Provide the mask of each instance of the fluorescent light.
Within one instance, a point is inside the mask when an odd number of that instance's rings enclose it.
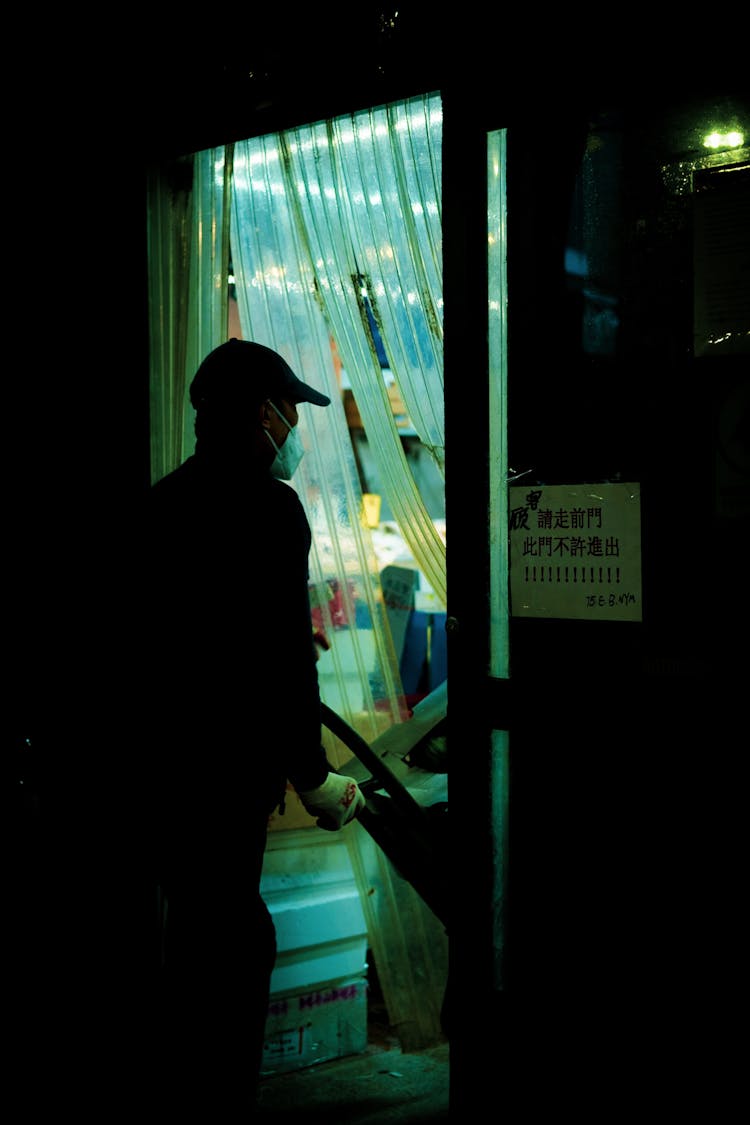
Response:
[[[715,131],[705,137],[703,141],[703,146],[712,149],[741,147],[744,143],[744,135],[737,131],[732,131],[725,133]]]

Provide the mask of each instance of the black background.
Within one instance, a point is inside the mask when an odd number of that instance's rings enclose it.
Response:
[[[484,178],[483,136],[487,128],[509,128],[509,339],[511,464],[534,465],[540,478],[643,480],[645,623],[592,630],[570,622],[513,622],[511,648],[515,693],[502,697],[485,676],[486,606],[477,596],[485,563],[448,548],[452,605],[464,631],[453,642],[456,699],[477,701],[476,725],[452,734],[452,815],[457,893],[452,962],[456,1109],[511,1089],[522,1067],[526,1082],[552,1074],[551,1089],[596,1054],[599,1070],[641,1056],[641,1070],[664,1075],[664,1059],[717,1055],[709,1027],[724,1027],[724,1002],[747,991],[741,929],[746,603],[743,581],[747,520],[726,524],[714,504],[715,408],[724,384],[746,377],[746,362],[694,360],[691,352],[685,231],[652,239],[628,297],[635,307],[625,354],[613,362],[590,363],[580,356],[579,309],[564,284],[562,260],[573,188],[589,121],[604,105],[617,104],[640,138],[642,113],[653,112],[652,144],[670,149],[670,131],[690,106],[710,97],[747,98],[732,73],[688,66],[687,33],[665,45],[616,28],[594,39],[590,21],[540,29],[435,15],[411,4],[400,17],[363,5],[337,13],[273,16],[186,26],[47,27],[18,37],[7,120],[6,354],[4,358],[7,672],[5,716],[9,750],[11,916],[21,924],[7,964],[20,993],[20,1056],[78,1095],[93,1071],[124,1086],[132,1076],[122,1059],[142,1017],[143,906],[129,876],[122,758],[102,755],[118,723],[110,705],[119,662],[134,658],[106,626],[128,581],[122,528],[148,481],[148,329],[146,313],[145,173],[151,161],[430,90],[442,90],[446,108],[446,372],[486,366],[482,201],[467,196]],[[486,902],[489,857],[484,705],[495,724],[512,729],[514,795],[505,991],[496,995]],[[474,395],[456,381],[446,388],[447,436],[454,466],[483,455]],[[452,472],[448,461],[447,508],[480,547],[488,484]],[[664,550],[686,521],[703,528],[679,599],[665,599]],[[628,184],[634,214],[662,232],[666,203],[655,188],[655,150]],[[672,521],[648,516],[666,479],[672,488]],[[586,739],[565,710],[586,683]],[[31,798],[17,801],[18,761]],[[572,398],[566,374],[575,371],[581,393]],[[717,553],[739,581],[727,584]]]

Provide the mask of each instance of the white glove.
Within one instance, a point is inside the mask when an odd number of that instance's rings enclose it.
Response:
[[[329,772],[323,784],[315,789],[299,793],[300,800],[308,813],[317,818],[318,826],[327,830],[336,831],[355,818],[366,803],[364,795],[353,778]]]

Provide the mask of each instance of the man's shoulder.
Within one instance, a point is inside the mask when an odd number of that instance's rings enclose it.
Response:
[[[249,502],[271,508],[279,513],[305,513],[299,494],[289,483],[276,479],[266,472],[259,472],[251,466],[229,474],[223,466],[204,464],[193,454],[179,466],[155,482],[150,488],[150,505],[153,510],[170,509],[197,502],[203,497],[210,504],[224,510],[237,504],[244,505]]]
[[[167,511],[194,504],[205,486],[193,457],[189,457],[186,461],[151,485],[147,502],[148,508],[153,512]]]
[[[189,485],[196,477],[194,456],[190,456],[176,468],[169,472],[152,484],[150,492],[152,496],[159,497],[176,489],[180,489]]]

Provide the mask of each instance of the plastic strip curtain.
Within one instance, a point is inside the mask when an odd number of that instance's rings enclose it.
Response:
[[[372,333],[367,328],[366,304],[370,308],[382,339],[391,372],[417,433],[443,472],[444,458],[442,307],[441,159],[442,109],[439,95],[427,96],[291,130],[281,137],[288,169],[289,196],[297,208],[297,222],[314,268],[317,289],[352,388],[390,505],[405,541],[443,606],[446,602],[445,546],[424,505],[405,457]]]
[[[444,440],[442,246],[441,182],[442,168],[442,106],[438,96],[424,96],[334,122],[334,139],[342,186],[351,205],[359,261],[364,256],[367,289],[380,335],[387,343],[388,362],[411,421],[421,441],[444,474]]]
[[[181,458],[186,371],[186,335],[187,331],[190,252],[190,229],[192,210],[192,163],[180,162],[151,172],[148,181],[147,231],[150,376],[150,454],[152,483],[177,466]]]
[[[304,380],[330,394],[331,405],[324,409],[309,405],[300,407],[300,432],[307,452],[292,482],[303,503],[313,531],[310,580],[314,617],[331,641],[331,650],[322,655],[318,667],[322,699],[370,741],[389,723],[404,715],[403,693],[380,586],[378,562],[369,532],[361,523],[362,497],[328,330],[319,301],[316,279],[306,243],[300,234],[284,168],[279,137],[268,136],[235,143],[231,217],[231,247],[242,336],[275,348]]]
[[[190,310],[187,351],[189,380],[186,389],[183,457],[193,452],[195,444],[193,408],[189,401],[189,381],[204,357],[227,338],[228,304],[228,281],[230,250],[230,231],[229,214],[231,194],[232,145],[196,153],[194,160],[193,189],[194,198],[190,287]]]
[[[150,415],[151,478],[154,482],[179,465],[194,450],[194,415],[189,400],[189,383],[203,356],[226,337],[227,309],[227,280],[229,252],[227,215],[231,166],[231,150],[211,149],[151,172],[148,185],[148,290],[149,296],[151,408]]]

